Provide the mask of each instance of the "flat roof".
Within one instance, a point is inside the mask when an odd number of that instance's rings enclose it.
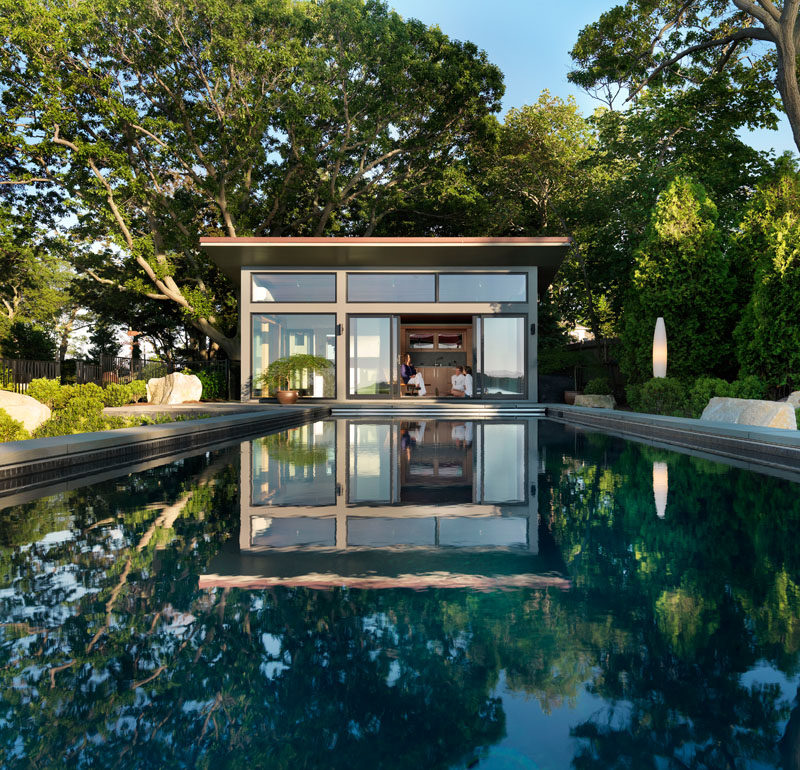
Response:
[[[225,275],[237,283],[241,268],[253,267],[296,268],[454,268],[490,268],[539,267],[539,288],[544,290],[550,283],[572,244],[569,237],[462,237],[458,238],[414,237],[369,238],[361,237],[236,237],[205,237],[200,239],[200,245]]]

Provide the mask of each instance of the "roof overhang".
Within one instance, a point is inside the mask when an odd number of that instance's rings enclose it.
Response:
[[[241,269],[250,267],[347,269],[352,268],[419,268],[423,269],[466,268],[500,269],[518,267],[538,267],[540,292],[551,283],[571,244],[571,238],[561,237],[438,238],[434,237],[410,238],[306,237],[250,238],[207,237],[200,239],[200,245],[224,274],[237,284]]]

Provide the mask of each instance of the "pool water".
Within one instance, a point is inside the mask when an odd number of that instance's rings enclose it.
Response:
[[[0,498],[0,764],[5,767],[485,768],[800,768],[800,545],[800,486],[792,480],[540,420],[494,422],[352,420],[318,423],[66,491]]]

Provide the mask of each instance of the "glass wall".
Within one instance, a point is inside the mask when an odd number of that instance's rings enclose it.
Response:
[[[436,278],[435,274],[392,273],[353,273],[347,275],[347,299],[351,302],[436,302],[435,287]]]
[[[349,369],[348,384],[348,396],[362,396],[391,395],[394,378],[393,374],[392,351],[392,320],[390,316],[350,316],[349,321],[348,346]]]
[[[307,371],[300,374],[291,385],[299,389],[305,396],[331,398],[335,396],[335,362],[336,314],[252,314],[252,373],[253,383],[252,392],[254,397],[267,395],[266,390],[258,384],[258,379],[275,360],[297,354],[310,354],[328,359],[334,366],[322,374],[315,374]]]
[[[280,272],[278,273],[255,273],[252,277],[252,302],[336,302],[336,277],[334,273],[298,273]]]
[[[461,274],[443,273],[439,275],[439,302],[527,302],[527,274],[471,273]]]
[[[482,386],[484,396],[512,396],[526,397],[525,319],[521,317],[495,316],[483,316]]]

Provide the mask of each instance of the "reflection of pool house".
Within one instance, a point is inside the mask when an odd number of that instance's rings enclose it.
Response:
[[[426,382],[428,398],[447,395],[456,366],[471,367],[475,399],[537,401],[537,296],[551,281],[569,246],[566,238],[203,238],[202,246],[225,274],[241,284],[242,401],[269,396],[254,381],[272,361],[301,352],[328,358],[334,365],[331,375],[305,375],[295,384],[307,397],[334,399],[393,399],[405,394],[398,366],[407,352]]]
[[[278,585],[378,587],[456,587],[491,588],[516,586],[570,588],[560,557],[551,547],[540,550],[538,503],[538,423],[526,420],[447,420],[379,421],[361,419],[321,421],[241,444],[240,521],[238,550],[232,542],[200,578],[201,587],[261,588]]]

